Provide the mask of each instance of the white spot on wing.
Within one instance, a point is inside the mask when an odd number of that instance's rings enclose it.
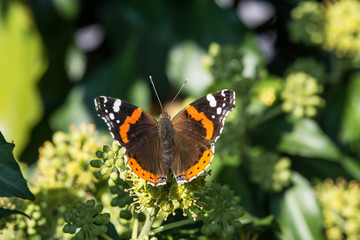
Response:
[[[215,119],[215,115],[210,116],[213,118],[211,119]]]
[[[220,115],[222,111],[222,109],[223,108],[219,107],[217,109],[217,114]]]
[[[121,104],[121,100],[117,99],[114,103],[113,108],[114,112],[119,112]]]
[[[111,120],[114,120],[115,118],[114,114],[112,113],[110,113],[109,116]]]
[[[208,94],[206,97],[206,98],[209,102],[209,105],[212,107],[216,107],[217,103],[217,102],[215,98],[212,94]]]

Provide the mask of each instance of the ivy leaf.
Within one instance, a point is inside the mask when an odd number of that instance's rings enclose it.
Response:
[[[30,216],[29,216],[26,214],[20,211],[8,209],[2,208],[0,208],[0,219],[8,216],[14,214],[20,214],[25,216],[29,218],[30,219],[31,219]]]
[[[110,222],[107,224],[106,225],[106,226],[108,230],[106,234],[108,236],[112,239],[115,240],[120,240],[120,238],[118,234],[114,225]]]
[[[35,198],[28,188],[26,181],[23,177],[18,164],[15,159],[13,154],[13,150],[15,146],[13,143],[7,143],[1,132],[0,131],[0,187],[1,185],[0,192],[0,197],[19,197],[25,199],[34,200]]]
[[[293,172],[292,178],[293,186],[280,195],[272,199],[272,204],[276,218],[285,234],[290,239],[296,240],[309,239],[322,239],[322,220],[321,209],[317,201],[310,183],[303,177],[299,174]]]
[[[300,119],[294,120],[294,127],[291,132],[284,133],[278,145],[278,150],[283,152],[304,157],[322,158],[323,159],[338,161],[341,156],[341,153],[336,146],[327,135],[323,132],[315,121],[311,119],[307,118]]]
[[[350,145],[353,149],[360,153],[360,133],[358,130],[360,126],[360,110],[359,106],[360,102],[360,93],[359,95],[360,87],[360,74],[358,73],[351,78],[347,89],[346,98],[344,106],[344,112],[341,124],[340,136],[343,142]]]
[[[1,51],[0,66],[1,91],[0,98],[0,125],[4,134],[17,142],[17,146],[15,150],[15,155],[18,156],[24,149],[30,139],[31,132],[35,124],[37,124],[41,118],[43,113],[43,106],[40,92],[38,89],[38,82],[47,68],[47,64],[44,55],[41,37],[32,20],[31,11],[22,3],[18,1],[0,1],[0,37],[0,53]],[[2,15],[3,11],[7,13]]]

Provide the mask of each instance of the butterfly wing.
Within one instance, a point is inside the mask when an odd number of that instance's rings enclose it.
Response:
[[[214,144],[221,134],[225,120],[229,112],[233,110],[235,106],[235,91],[225,89],[205,96],[188,105],[180,112],[176,115],[172,121],[174,126],[174,143],[177,154],[172,164],[172,168],[178,182],[188,182],[194,179],[208,167],[214,155],[215,148]]]
[[[158,185],[165,184],[168,169],[164,169],[160,161],[159,151],[155,150],[159,149],[160,139],[158,135],[158,124],[156,120],[140,108],[124,101],[114,98],[101,96],[95,99],[95,104],[98,115],[106,122],[112,136],[119,144],[125,148],[125,159],[128,166],[136,176],[144,180],[153,186]]]

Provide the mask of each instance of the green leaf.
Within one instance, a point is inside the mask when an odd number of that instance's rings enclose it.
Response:
[[[358,181],[360,181],[360,165],[358,160],[352,158],[347,156],[343,156],[340,162],[345,170],[347,170],[348,173],[352,175],[352,177]]]
[[[184,42],[177,45],[170,50],[167,66],[167,73],[171,82],[179,87],[183,84],[186,79],[189,80],[187,84],[188,86],[183,89],[192,95],[198,95],[203,94],[204,90],[208,88],[212,81],[210,74],[203,68],[202,63],[202,59],[206,52],[193,42]]]
[[[1,81],[0,108],[0,130],[8,137],[15,140],[17,144],[14,155],[18,156],[25,147],[29,139],[33,127],[42,117],[43,108],[40,93],[37,87],[39,81],[47,66],[46,61],[44,61],[43,48],[40,36],[32,20],[29,9],[19,1],[5,1],[8,3],[5,10],[4,1],[0,1],[0,52],[2,57],[0,57],[0,77]]]
[[[341,156],[340,152],[336,146],[327,135],[323,132],[315,121],[307,118],[294,120],[294,124],[293,128],[291,132],[284,133],[278,145],[278,150],[282,152],[305,157],[321,158],[334,161],[338,160]]]
[[[28,188],[26,181],[23,177],[22,172],[21,174],[20,168],[13,155],[14,143],[7,143],[0,131],[0,187],[1,185],[0,192],[0,197],[21,197],[19,198],[34,200],[35,198]]]
[[[120,240],[120,238],[118,234],[114,225],[110,222],[107,224],[106,225],[106,226],[108,230],[106,234],[108,236],[112,239],[115,240]]]
[[[274,214],[282,229],[289,239],[295,240],[310,239],[322,239],[322,220],[321,209],[314,194],[313,190],[309,182],[299,174],[293,172],[292,178],[293,186],[285,191],[283,194],[272,199],[272,204],[274,208]]]
[[[20,211],[8,209],[2,208],[0,208],[0,219],[8,216],[14,214],[20,214],[25,216],[29,218],[30,219],[31,219],[30,216],[29,216],[26,214]]]
[[[360,107],[359,109],[360,101],[360,73],[355,74],[357,75],[352,76],[348,85],[344,107],[344,112],[341,125],[340,137],[344,143],[349,144],[358,152],[360,152]]]

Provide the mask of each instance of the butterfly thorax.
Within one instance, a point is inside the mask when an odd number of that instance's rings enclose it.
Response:
[[[165,112],[160,115],[160,118],[158,124],[158,132],[160,139],[160,149],[162,154],[161,156],[162,162],[164,162],[170,168],[172,161],[173,163],[175,151],[172,143],[173,141],[174,130],[173,125],[170,119],[170,116]]]
[[[161,114],[160,117],[158,124],[158,133],[161,140],[166,141],[171,141],[173,136],[173,125],[170,119],[170,116],[165,112]]]

